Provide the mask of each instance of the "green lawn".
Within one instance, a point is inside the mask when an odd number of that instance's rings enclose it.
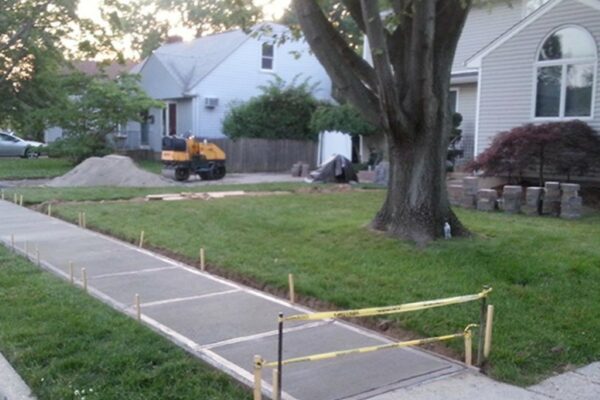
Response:
[[[40,400],[52,399],[63,400],[99,399],[106,400],[221,399],[235,400],[251,398],[249,392],[227,377],[199,361],[161,336],[85,294],[80,290],[12,255],[0,246],[0,350],[23,377]]]
[[[296,290],[302,295],[323,300],[344,308],[388,305],[478,292],[485,283],[495,287],[490,302],[496,306],[496,320],[490,374],[497,379],[524,385],[533,383],[552,373],[572,364],[580,365],[600,359],[600,316],[598,312],[600,272],[600,215],[596,214],[577,221],[483,213],[459,210],[459,216],[476,235],[470,239],[439,241],[422,250],[405,243],[369,231],[366,226],[383,200],[383,190],[343,193],[222,199],[217,201],[158,202],[110,204],[65,204],[56,208],[63,217],[75,220],[79,211],[87,212],[88,226],[110,232],[133,242],[144,229],[148,245],[171,250],[194,261],[200,246],[206,247],[208,264],[276,288],[286,288],[288,272],[296,274]],[[478,306],[473,303],[393,317],[397,323],[423,336],[456,332],[467,324],[478,320]],[[462,342],[450,344],[458,350],[462,350]]]
[[[62,175],[71,169],[72,165],[68,161],[63,159],[45,158],[34,159],[0,158],[0,179],[6,180],[13,179],[23,179],[46,178],[50,178]]]

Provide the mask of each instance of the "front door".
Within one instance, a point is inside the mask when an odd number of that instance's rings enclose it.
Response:
[[[171,135],[175,135],[178,133],[177,130],[177,104],[175,103],[169,103],[168,106],[168,134]]]
[[[148,146],[149,144],[149,138],[150,118],[148,110],[141,113],[142,122],[140,124],[140,145],[143,146]]]

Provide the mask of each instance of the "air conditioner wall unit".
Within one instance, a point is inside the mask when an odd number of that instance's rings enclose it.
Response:
[[[219,103],[219,99],[215,97],[206,97],[205,96],[204,101],[205,108],[209,108],[211,109],[215,108],[218,104]]]

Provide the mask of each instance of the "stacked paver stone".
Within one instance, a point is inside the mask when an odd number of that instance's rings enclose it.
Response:
[[[560,185],[562,192],[560,207],[560,217],[567,219],[573,219],[581,217],[582,205],[582,198],[577,194],[580,188],[580,184],[570,184],[564,183]]]
[[[477,210],[482,211],[494,211],[496,208],[497,198],[497,194],[496,190],[492,189],[479,189],[477,193]]]
[[[297,177],[301,176],[302,170],[302,163],[298,162],[298,163],[293,164],[291,170],[291,176],[293,177]]]
[[[478,177],[465,177],[462,184],[452,184],[448,186],[448,197],[452,205],[483,211],[494,211],[497,207],[507,213],[523,213],[529,215],[536,215],[543,214],[555,216],[567,219],[581,218],[582,208],[582,199],[578,194],[581,185],[555,182],[546,182],[545,187],[527,187],[525,193],[525,201],[523,205],[523,187],[515,185],[507,185],[503,187],[503,196],[498,200],[497,192],[492,189],[478,189]]]
[[[550,181],[545,183],[543,196],[542,213],[543,215],[560,216],[561,200],[561,186],[559,182],[552,182]]]
[[[525,204],[522,208],[523,213],[530,215],[539,215],[540,211],[540,206],[541,206],[544,188],[540,187],[527,187],[526,192]]]
[[[506,185],[503,189],[502,204],[503,211],[509,213],[519,213],[521,208],[522,194],[523,190],[521,186]]]
[[[308,177],[308,176],[310,172],[310,165],[307,163],[301,163],[301,171],[300,176],[303,177]]]
[[[300,162],[293,164],[293,165],[291,169],[291,175],[294,177],[307,177],[309,174],[309,164],[301,162]]]
[[[462,207],[471,209],[476,208],[477,203],[478,181],[477,177],[470,176],[463,178],[463,192],[461,202]]]
[[[460,184],[452,184],[448,185],[448,197],[451,205],[456,206],[460,206],[462,201],[463,193],[463,186]]]

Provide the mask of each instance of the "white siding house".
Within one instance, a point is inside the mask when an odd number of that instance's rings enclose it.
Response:
[[[265,85],[279,77],[287,83],[308,81],[318,85],[313,93],[317,99],[331,100],[331,81],[314,55],[310,54],[308,45],[302,40],[273,45],[272,34],[280,35],[288,28],[275,24],[268,24],[267,35],[263,24],[261,33],[254,35],[238,30],[202,37],[189,42],[181,42],[164,45],[131,71],[141,75],[142,86],[151,97],[165,102],[165,108],[161,110],[151,110],[146,124],[130,123],[128,129],[127,147],[131,149],[146,149],[160,152],[162,137],[172,131],[179,135],[189,133],[206,138],[223,138],[222,120],[233,103],[247,100],[261,93],[259,87]]]

